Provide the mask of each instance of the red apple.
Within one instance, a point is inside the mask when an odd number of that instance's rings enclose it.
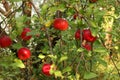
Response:
[[[75,33],[75,38],[76,40],[80,40],[80,29],[78,29]]]
[[[67,20],[66,20],[62,18],[56,18],[53,23],[53,27],[58,30],[63,31],[68,29],[68,24]]]
[[[12,41],[10,37],[5,35],[1,37],[0,38],[0,47],[4,48],[9,47],[12,43]]]
[[[89,29],[84,29],[83,32],[83,39],[89,42],[93,42],[98,38],[93,36],[92,35],[91,30]]]
[[[19,59],[24,60],[25,60],[29,59],[31,55],[31,51],[27,48],[23,47],[24,48],[20,48],[17,53]]]
[[[44,64],[42,67],[42,71],[45,75],[50,76],[50,74],[51,64]]]
[[[90,3],[94,3],[98,1],[96,0],[89,0]]]
[[[24,40],[30,40],[32,36],[31,35],[27,36],[27,33],[32,31],[29,29],[31,28],[24,28],[21,34],[21,38]]]
[[[89,43],[85,43],[85,45],[83,45],[84,48],[89,51],[92,49],[91,45]]]

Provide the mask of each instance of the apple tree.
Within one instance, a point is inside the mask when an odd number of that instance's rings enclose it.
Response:
[[[119,37],[120,29],[120,0],[0,0],[0,80],[119,80],[120,78],[120,35]]]

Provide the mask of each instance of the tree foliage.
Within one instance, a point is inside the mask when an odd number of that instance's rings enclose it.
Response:
[[[0,0],[0,5],[3,7],[0,7],[0,36],[7,35],[11,37],[12,41],[12,45],[6,48],[0,47],[0,80],[119,80],[120,78],[120,35],[119,37],[120,29],[120,1],[118,0],[93,0],[94,2],[90,2],[90,0],[44,0],[40,3],[34,2],[36,0]],[[62,31],[55,29],[53,23],[56,18],[62,18],[67,21],[69,25],[67,30]],[[30,58],[26,60],[21,60],[18,58],[17,51],[22,47],[26,47],[30,50],[32,54]],[[96,37],[96,41],[92,42],[87,41],[82,38],[83,37],[82,32],[85,29],[91,29],[91,35]],[[46,63],[53,65],[51,71],[50,69],[51,76],[44,75],[42,71],[42,66]],[[33,37],[29,40],[24,40],[20,37],[23,30],[26,27],[32,30],[25,35]],[[80,29],[80,39],[75,39],[75,32]],[[85,44],[90,44],[91,50],[83,46]]]

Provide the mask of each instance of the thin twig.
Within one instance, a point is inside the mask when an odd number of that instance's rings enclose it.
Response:
[[[50,53],[53,54],[53,50],[52,45],[50,38],[50,36],[47,28],[44,26],[46,35],[47,37],[50,50]],[[36,12],[38,17],[40,18],[40,14],[38,10],[35,5],[31,2],[34,9],[35,9],[35,13]]]
[[[46,32],[45,30],[48,41],[50,50],[51,55],[52,53],[53,55],[53,51],[52,44],[50,38],[49,32],[48,31],[46,27]]]
[[[120,78],[120,73],[118,68],[115,63],[112,57],[110,55],[110,58],[112,62],[118,73],[118,74]]]
[[[2,0],[2,3],[6,11],[9,11],[10,9],[10,5],[9,4],[6,0]]]
[[[5,12],[0,6],[0,13],[4,15],[5,13]]]
[[[2,19],[4,20],[0,22],[0,24],[1,24],[8,18],[18,10],[23,6],[21,4],[21,6],[10,13],[6,16],[6,18]]]
[[[32,5],[39,18],[40,18],[40,15],[38,10],[34,4],[35,3],[31,2]]]

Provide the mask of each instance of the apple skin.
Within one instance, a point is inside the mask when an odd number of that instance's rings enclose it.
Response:
[[[81,32],[79,28],[75,33],[75,38],[76,40],[80,40],[80,32]]]
[[[30,28],[24,28],[22,32],[20,37],[24,40],[26,41],[31,39],[32,36],[31,35],[27,36],[27,33],[32,31],[30,29]]]
[[[84,44],[86,45],[82,45],[86,50],[91,51],[92,49],[91,45],[88,43]]]
[[[96,3],[98,1],[96,0],[89,0],[90,3]]]
[[[42,70],[43,74],[47,75],[45,76],[50,76],[51,74],[50,75],[51,64],[46,64],[48,63],[44,64],[42,67]]]
[[[3,48],[9,47],[12,43],[12,41],[10,37],[6,35],[2,35],[4,36],[0,37],[0,47]]]
[[[31,52],[28,48],[22,47],[24,48],[20,48],[17,53],[18,58],[22,60],[26,60],[30,58],[31,54]]]
[[[66,20],[62,18],[56,18],[53,23],[53,27],[58,30],[63,31],[68,29],[68,24],[67,20]]]
[[[97,37],[92,36],[91,30],[89,29],[84,29],[83,32],[83,40],[85,40],[89,42],[93,42],[96,41]]]

